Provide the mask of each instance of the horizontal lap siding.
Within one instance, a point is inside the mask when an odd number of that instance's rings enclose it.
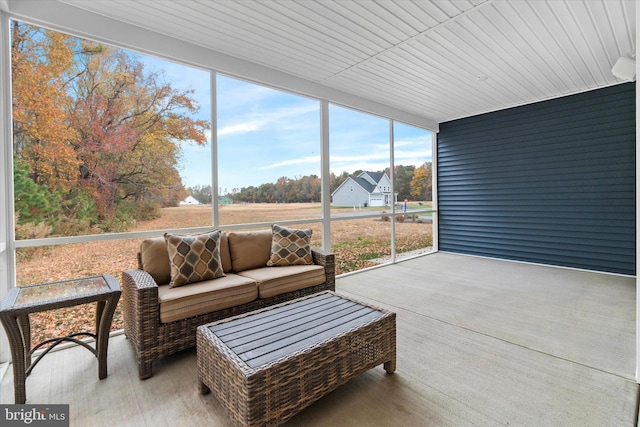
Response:
[[[628,83],[563,98],[444,123],[440,125],[438,137],[438,180],[439,250],[635,275],[635,84]]]

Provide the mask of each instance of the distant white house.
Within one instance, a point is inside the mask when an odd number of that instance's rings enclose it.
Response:
[[[198,200],[193,197],[194,196],[189,195],[184,201],[179,202],[179,205],[199,205],[200,203]]]
[[[396,201],[391,192],[391,183],[389,178],[386,173],[380,172],[363,172],[355,177],[348,177],[332,194],[332,204],[335,206],[356,206],[360,207],[373,206],[389,206]]]

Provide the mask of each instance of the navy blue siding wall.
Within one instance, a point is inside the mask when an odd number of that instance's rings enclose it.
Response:
[[[438,178],[439,250],[635,275],[635,83],[628,83],[576,95],[463,119],[442,123],[438,137]]]

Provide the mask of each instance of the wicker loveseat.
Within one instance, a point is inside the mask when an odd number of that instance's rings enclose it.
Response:
[[[333,254],[326,254],[319,250],[311,248],[313,265],[267,266],[272,251],[272,230],[223,232],[219,242],[220,256],[224,277],[192,283],[177,287],[169,287],[172,271],[164,237],[152,238],[144,241],[138,254],[138,269],[122,271],[122,294],[125,329],[125,334],[132,344],[137,358],[140,380],[152,377],[152,363],[176,352],[195,346],[197,326],[325,290],[335,290],[335,266]]]

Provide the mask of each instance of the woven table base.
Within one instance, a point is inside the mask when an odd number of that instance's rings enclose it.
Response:
[[[238,426],[270,426],[280,424],[340,385],[381,363],[389,374],[395,371],[396,349],[395,314],[327,291],[254,312],[199,327],[197,331],[197,359],[200,393],[212,391]]]

